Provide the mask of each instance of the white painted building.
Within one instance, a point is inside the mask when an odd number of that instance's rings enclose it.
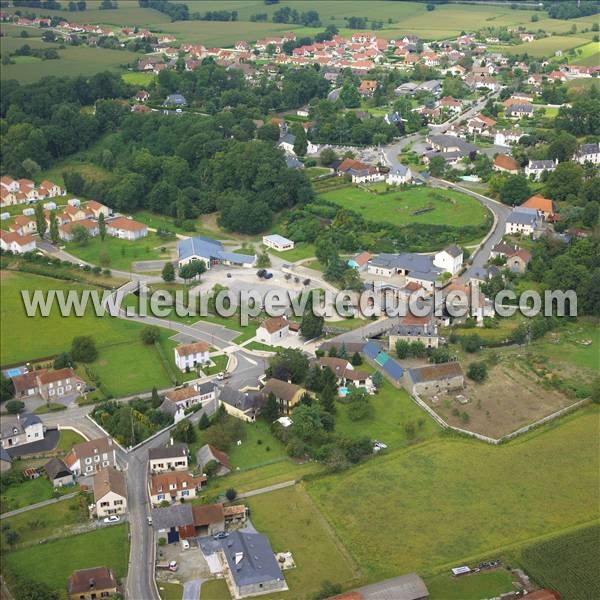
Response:
[[[276,234],[269,235],[263,236],[263,244],[272,249],[279,251],[284,251],[289,250],[294,248],[294,242],[280,235]]]
[[[209,356],[209,351],[210,347],[208,343],[203,341],[199,341],[188,344],[181,344],[174,349],[175,361],[178,368],[183,371],[207,364],[210,361]]]
[[[271,317],[262,322],[256,331],[256,339],[264,344],[273,345],[278,345],[284,338],[288,336],[290,332],[288,320],[284,317]]]
[[[453,276],[458,274],[462,267],[463,263],[463,250],[459,247],[455,245],[451,245],[434,255],[433,264],[445,272],[450,272]]]
[[[121,515],[127,513],[127,499],[125,478],[123,473],[113,468],[107,468],[96,473],[93,478],[94,500],[94,508],[93,513],[100,519],[113,515]]]

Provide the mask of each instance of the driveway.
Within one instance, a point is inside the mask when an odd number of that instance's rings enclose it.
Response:
[[[42,440],[25,444],[11,448],[6,448],[12,458],[16,458],[32,454],[39,454],[51,451],[57,446],[60,436],[58,429],[50,429],[46,431],[44,439]]]
[[[183,591],[182,600],[198,600],[200,597],[201,586],[205,579],[197,579],[186,581],[183,585]]]

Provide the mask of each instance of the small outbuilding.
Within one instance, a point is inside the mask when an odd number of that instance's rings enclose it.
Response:
[[[58,488],[75,484],[75,477],[73,473],[61,459],[54,457],[49,460],[44,466],[44,469],[48,477],[54,488]]]

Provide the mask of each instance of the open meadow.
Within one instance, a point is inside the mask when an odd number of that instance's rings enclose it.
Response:
[[[340,538],[364,570],[364,580],[370,582],[412,571],[432,575],[444,568],[499,551],[506,546],[523,543],[543,535],[596,519],[599,499],[598,424],[599,407],[593,406],[546,426],[515,441],[496,447],[477,441],[450,437],[431,441],[411,448],[388,453],[350,471],[324,477],[307,483],[307,489],[320,507]],[[543,502],[544,510],[532,512],[531,507]],[[369,523],[369,535],[365,536],[365,523]]]
[[[391,188],[388,192],[385,184],[376,184],[368,187],[372,192],[356,186],[346,186],[318,195],[322,199],[339,205],[346,209],[356,212],[367,220],[375,222],[385,222],[397,226],[401,226],[413,223],[456,226],[478,226],[486,222],[487,211],[479,202],[470,196],[449,190],[433,190],[425,187]]]
[[[26,57],[34,60],[25,63],[21,62],[17,64],[2,65],[1,74],[1,79],[6,80],[15,79],[21,83],[30,83],[47,76],[59,76],[92,75],[98,72],[109,70],[113,71],[121,69],[126,65],[137,60],[141,55],[129,51],[98,48],[82,45],[78,46],[69,46],[63,49],[58,49],[60,59],[50,60],[43,60],[32,57]],[[20,47],[29,40],[20,40],[16,44],[13,38],[10,42],[11,46]],[[43,42],[36,42],[32,47],[57,47],[53,45],[42,46]]]
[[[527,54],[534,57],[552,57],[556,51],[564,51],[584,45],[590,41],[586,38],[574,35],[564,36],[557,35],[549,37],[532,41],[532,42],[511,46],[502,47],[501,51],[511,54]],[[574,59],[573,62],[578,62]]]
[[[168,339],[173,333],[162,329],[158,346],[145,346],[140,339],[140,332],[144,325],[108,316],[94,316],[92,306],[80,317],[74,315],[62,317],[57,306],[53,307],[48,317],[41,316],[27,317],[21,297],[21,290],[28,290],[31,294],[35,289],[46,293],[50,290],[60,291],[94,289],[93,286],[85,286],[31,274],[27,274],[4,270],[1,289],[2,299],[1,313],[3,322],[11,322],[13,327],[4,330],[0,344],[0,362],[4,365],[29,361],[54,355],[70,349],[73,337],[80,335],[89,335],[94,338],[98,349],[98,358],[87,367],[100,378],[106,389],[116,396],[125,395],[147,390],[154,386],[160,389],[172,384],[165,361],[172,367],[172,350],[175,343]],[[82,376],[86,377],[85,369],[80,364],[79,369]]]
[[[275,552],[290,551],[297,566],[293,569],[283,572],[290,590],[288,592],[268,595],[264,598],[301,599],[311,598],[325,580],[347,584],[358,578],[360,567],[355,564],[345,548],[339,541],[322,515],[302,486],[296,486],[253,497],[245,501],[248,505],[251,511],[253,525],[262,533],[267,535]],[[280,510],[285,506],[285,518],[273,518]]]
[[[124,577],[127,571],[129,552],[128,525],[117,525],[31,547],[6,553],[3,557],[3,565],[12,577],[21,578],[47,584],[51,589],[58,590],[62,599],[69,575],[75,570],[94,567],[102,565],[114,570],[118,578]]]

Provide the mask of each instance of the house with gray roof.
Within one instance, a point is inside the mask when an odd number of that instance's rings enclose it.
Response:
[[[387,277],[398,276],[404,276],[407,282],[414,282],[419,284],[427,290],[432,290],[435,282],[442,273],[444,269],[434,266],[432,257],[413,253],[391,254],[383,253],[369,261],[367,269],[368,273]]]
[[[175,543],[180,540],[195,536],[194,516],[192,506],[188,503],[183,504],[174,504],[168,507],[159,508],[152,510],[152,527],[156,535],[158,540],[165,539],[167,543]]]
[[[531,160],[525,167],[524,171],[526,176],[528,177],[532,176],[536,181],[540,179],[544,171],[548,172],[548,173],[556,169],[558,162],[557,160]]]
[[[218,466],[215,474],[218,476],[224,475],[230,472],[232,468],[228,455],[213,446],[209,444],[205,444],[197,451],[196,460],[199,469],[203,470],[208,463],[216,462]]]
[[[577,152],[574,157],[574,160],[582,164],[589,162],[596,165],[600,164],[600,144],[596,143],[588,143],[586,144],[582,144]]]
[[[208,269],[221,264],[232,266],[238,266],[250,268],[256,263],[256,255],[253,256],[231,252],[225,250],[222,243],[216,240],[202,236],[195,236],[195,237],[179,240],[177,244],[178,260],[179,268],[193,261],[198,260],[203,261]]]
[[[219,396],[219,400],[221,404],[230,415],[245,421],[254,422],[264,404],[264,399],[262,394],[255,390],[251,390],[243,392],[229,386],[224,386],[221,390]]]
[[[176,93],[175,94],[171,94],[167,96],[162,106],[169,107],[182,107],[187,105],[187,100],[182,94]]]
[[[464,378],[462,368],[458,362],[446,362],[448,363],[435,364],[409,369],[406,383],[412,393],[429,395],[442,393],[457,389],[461,389],[464,385]]]
[[[44,469],[48,477],[54,488],[72,485],[75,483],[75,477],[73,473],[61,459],[53,457],[44,465]]]
[[[201,539],[200,546],[203,553],[211,563],[210,556],[218,555],[220,565],[229,585],[234,591],[234,597],[239,598],[289,590],[286,581],[267,537],[259,533],[253,533],[239,530],[230,533],[228,537],[221,540],[215,540],[209,537]]]
[[[4,448],[0,447],[0,472],[4,472],[10,469],[12,465],[12,458],[8,452]]]
[[[17,422],[7,423],[2,423],[0,430],[0,446],[5,449],[8,449],[30,443],[40,441],[44,439],[45,430],[42,421],[37,415],[31,414],[17,415]]]
[[[294,134],[288,132],[283,134],[280,138],[278,142],[278,147],[285,151],[288,154],[295,155],[294,148],[296,137]]]
[[[400,164],[396,167],[391,168],[386,177],[386,183],[389,185],[398,185],[410,183],[413,179],[413,175],[410,168]]]
[[[537,210],[523,207],[515,207],[507,218],[505,228],[505,234],[519,234],[529,237],[535,235],[540,228],[542,223],[542,218]]]

